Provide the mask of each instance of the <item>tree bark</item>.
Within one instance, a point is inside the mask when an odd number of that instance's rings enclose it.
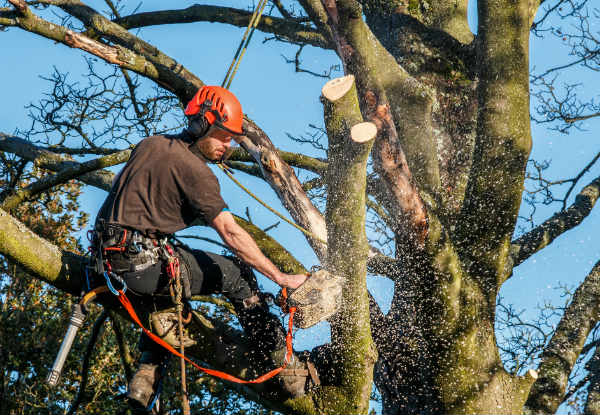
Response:
[[[568,377],[572,370],[590,332],[600,319],[600,261],[593,268],[584,281],[577,289],[573,297],[552,337],[541,356],[541,362],[539,366],[539,377],[533,386],[526,405],[534,414],[551,414],[555,413],[562,401],[567,385]]]
[[[249,11],[220,6],[195,4],[184,9],[176,10],[165,10],[132,14],[117,19],[113,21],[128,30],[155,25],[201,22],[224,23],[246,28],[252,15]],[[284,19],[264,15],[259,22],[256,29],[266,33],[272,33],[295,43],[300,43],[322,48],[334,48],[331,42],[317,30],[291,19]]]
[[[478,86],[479,111],[474,156],[461,217],[458,222],[458,234],[463,255],[473,258],[474,268],[470,271],[487,281],[481,282],[498,289],[512,271],[510,256],[510,239],[514,230],[523,191],[526,164],[531,148],[529,109],[529,83],[528,70],[529,42],[528,1],[520,0],[514,4],[504,0],[485,0],[478,3],[480,82]],[[490,298],[495,298],[497,290],[489,290]]]
[[[335,392],[326,394],[328,405],[321,409],[325,413],[364,414],[368,412],[372,381],[373,366],[376,360],[376,351],[372,340],[370,326],[369,298],[366,286],[366,268],[368,249],[365,227],[366,203],[366,163],[377,132],[376,126],[371,123],[363,123],[353,76],[345,76],[328,82],[323,88],[324,114],[329,143],[329,166],[326,176],[328,192],[326,212],[328,231],[327,270],[345,278],[342,308],[332,321],[332,344],[342,363],[339,372],[341,383]]]
[[[592,357],[586,364],[585,368],[589,373],[589,384],[587,388],[587,396],[584,409],[584,415],[600,415],[600,349],[597,345]]]

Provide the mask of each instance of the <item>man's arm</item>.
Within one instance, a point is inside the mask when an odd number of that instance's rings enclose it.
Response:
[[[231,213],[227,211],[223,211],[212,221],[211,226],[215,229],[226,244],[240,259],[282,287],[288,287],[294,289],[302,284],[308,276],[299,274],[293,275],[283,273],[262,253],[253,239],[247,232],[236,223]]]

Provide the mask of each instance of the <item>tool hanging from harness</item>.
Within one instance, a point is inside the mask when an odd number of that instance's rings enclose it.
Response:
[[[104,277],[106,284],[92,289],[83,295],[81,300],[75,307],[68,330],[47,380],[49,384],[53,386],[57,384],[67,355],[70,349],[78,328],[82,326],[85,316],[86,305],[95,299],[97,295],[109,292],[116,296],[121,304],[128,313],[131,320],[137,324],[149,338],[174,355],[205,373],[226,380],[236,383],[245,384],[262,383],[282,372],[290,361],[293,351],[293,321],[296,310],[294,306],[289,309],[289,325],[286,337],[286,352],[283,365],[253,380],[245,380],[217,370],[200,366],[182,352],[177,350],[144,326],[131,303],[126,295],[127,285],[125,281],[117,272],[145,269],[164,260],[166,274],[176,285],[178,280],[182,282],[179,259],[166,237],[160,240],[149,238],[130,230],[118,226],[100,224],[99,229],[91,235],[92,245],[90,249],[95,259],[90,267],[99,275]],[[120,256],[128,252],[133,252],[141,258],[128,266],[123,261],[113,266],[110,261],[115,258],[119,260]],[[179,303],[183,303],[183,286],[174,289],[175,298]],[[179,342],[181,347],[185,344],[180,330]],[[89,281],[86,268],[86,278],[88,287],[94,284]],[[116,283],[120,284],[120,288],[115,288]]]

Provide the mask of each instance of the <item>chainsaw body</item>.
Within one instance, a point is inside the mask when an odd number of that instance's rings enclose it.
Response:
[[[296,307],[296,313],[294,319],[294,325],[299,328],[305,329],[329,318],[338,311],[341,306],[342,300],[342,290],[345,279],[332,274],[325,270],[319,270],[311,275],[301,286],[294,290],[287,289],[287,299],[280,292],[277,297],[278,302],[283,311],[287,313],[290,307]]]

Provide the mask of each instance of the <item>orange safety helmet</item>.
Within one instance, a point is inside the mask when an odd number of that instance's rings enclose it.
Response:
[[[199,90],[188,104],[185,110],[185,115],[190,116],[202,113],[209,125],[215,125],[235,135],[243,135],[243,114],[241,105],[235,95],[225,88],[218,86],[203,86]]]

